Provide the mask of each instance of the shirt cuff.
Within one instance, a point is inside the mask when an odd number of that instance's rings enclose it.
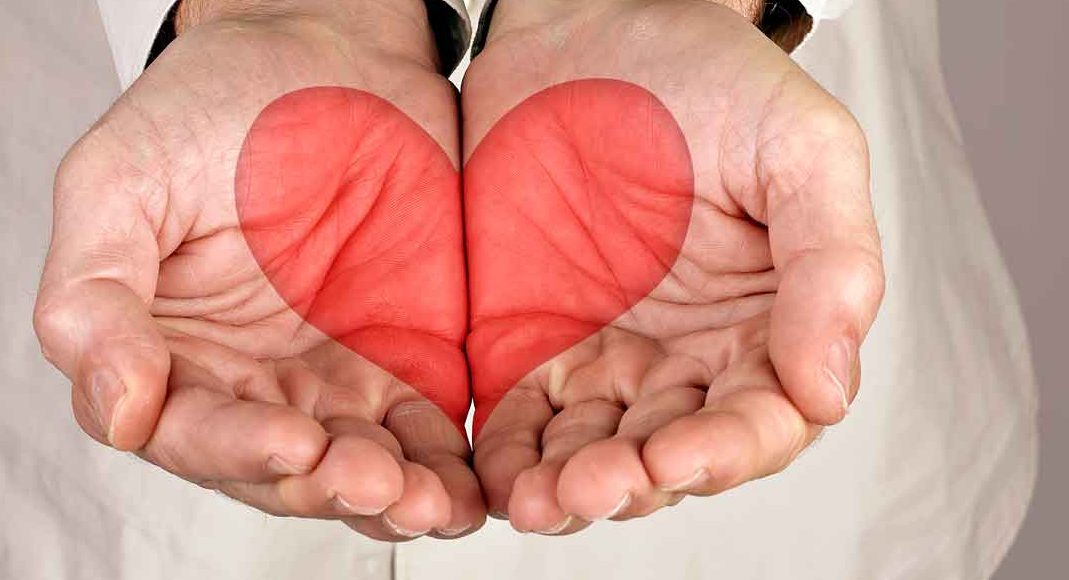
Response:
[[[803,5],[813,20],[813,24],[811,29],[807,35],[798,46],[799,49],[815,33],[821,21],[826,20],[836,19],[843,15],[855,0],[801,0]]]
[[[850,6],[855,0],[801,0],[802,5],[806,8],[807,12],[813,17],[814,21],[818,21],[826,19],[835,19],[842,15]]]
[[[98,5],[122,89],[126,90],[144,70],[157,35],[175,3],[175,0],[97,0]],[[426,0],[428,16],[433,30],[443,73],[447,75],[456,67],[467,48],[471,35],[471,26],[463,0]]]
[[[472,28],[469,15],[466,9],[464,0],[425,0],[430,24],[435,37],[440,63],[440,72],[447,77],[454,71],[467,51],[472,35]]]
[[[766,0],[765,13],[762,19],[762,30],[786,51],[791,52],[803,43],[815,29],[818,22],[823,19],[838,18],[855,0],[792,0],[785,2],[778,2],[774,0]],[[472,57],[477,56],[485,44],[490,18],[498,0],[473,0],[473,7],[480,15],[471,50]]]
[[[122,89],[126,90],[143,71],[158,31],[172,7],[174,0],[141,0],[133,3],[128,0],[97,0],[98,5]]]
[[[766,0],[764,4],[764,12],[759,23],[762,31],[789,54],[807,41],[822,20],[837,18],[852,4],[854,0]]]

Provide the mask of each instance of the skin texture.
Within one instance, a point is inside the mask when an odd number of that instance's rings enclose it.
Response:
[[[849,115],[738,14],[700,0],[501,1],[486,49],[468,72],[463,99],[468,238],[461,241],[455,175],[460,159],[455,92],[439,74],[423,5],[418,0],[189,1],[179,15],[181,36],[70,152],[56,176],[54,236],[34,318],[45,355],[72,380],[75,417],[90,436],[273,514],[339,519],[371,537],[397,541],[426,532],[447,538],[477,530],[486,515],[483,499],[521,530],[569,534],[602,517],[639,517],[690,494],[707,495],[783,469],[825,425],[840,420],[859,383],[858,350],[882,296],[881,254],[868,200],[867,153],[863,137]],[[477,398],[476,482],[460,430],[464,280],[459,268],[465,243],[472,268],[469,350]],[[310,128],[298,90],[323,86],[342,112],[328,130]],[[434,196],[406,196],[391,178],[413,166],[432,169]],[[271,135],[289,116],[317,146],[276,147]],[[421,285],[435,279],[433,293],[389,292],[397,267]],[[552,257],[531,240],[563,235],[585,240]],[[283,187],[291,170],[331,185],[305,191]],[[602,81],[533,107],[528,99],[593,79]],[[635,108],[650,112],[650,123],[630,126]],[[445,218],[445,228],[398,214]],[[536,131],[538,147],[519,146],[526,131]],[[519,167],[529,170],[521,188],[510,182]],[[646,211],[664,219],[615,220]]]
[[[456,425],[467,405],[466,371],[460,347],[465,325],[455,90],[440,74],[422,1],[270,2],[270,12],[245,1],[240,10],[209,11],[185,25],[184,32],[69,153],[56,176],[54,235],[34,316],[45,355],[72,380],[75,418],[96,440],[130,451],[185,479],[218,490],[272,514],[337,519],[371,537],[397,542],[427,532],[444,537],[473,532],[485,521],[485,510],[465,437]],[[308,131],[309,105],[288,107],[298,136],[318,141],[322,154],[295,167],[283,160],[307,153],[310,144],[270,145],[281,97],[307,87],[340,87],[325,100],[341,112],[332,149],[321,131]],[[322,297],[383,285],[400,271],[411,280],[437,279],[440,300],[422,300],[415,322],[395,313],[410,307],[414,297],[379,295],[348,306],[349,317],[333,327],[314,315]],[[434,195],[406,199],[394,175],[429,165],[435,168]],[[286,171],[302,171],[326,184],[300,204],[286,185]],[[440,217],[445,227],[397,229],[398,211]],[[384,333],[406,359],[361,347],[369,333]],[[287,270],[326,281],[318,291],[286,286]],[[341,206],[379,209],[327,215],[314,228],[306,225],[314,210]],[[389,242],[399,234],[418,244],[412,252],[398,252]],[[380,124],[390,118],[394,131],[349,131]],[[354,260],[365,265],[355,277],[345,273]],[[361,242],[355,250],[345,244],[351,233]],[[318,261],[295,259],[304,252],[317,254]],[[451,411],[449,417],[421,391]]]
[[[263,273],[294,314],[327,337],[377,365],[439,406],[462,433],[470,401],[466,363],[461,348],[466,329],[467,305],[459,175],[449,158],[430,136],[394,106],[370,93],[341,87],[316,87],[294,91],[275,100],[258,116],[245,139],[235,175],[236,208],[242,234]],[[297,328],[293,336],[300,337],[307,329]]]
[[[850,115],[748,21],[724,7],[696,0],[592,0],[581,3],[501,0],[485,48],[468,71],[462,91],[466,172],[484,156],[485,143],[509,141],[496,132],[518,104],[557,85],[583,79],[612,79],[643,88],[660,102],[681,131],[692,166],[693,204],[679,254],[655,288],[603,328],[525,374],[511,388],[479,380],[485,371],[524,358],[530,318],[573,320],[567,301],[544,301],[528,311],[497,312],[492,337],[480,345],[480,288],[498,288],[497,269],[471,266],[473,325],[469,346],[478,417],[484,421],[475,441],[475,464],[491,513],[508,518],[518,530],[555,534],[576,532],[597,519],[638,517],[679,501],[685,494],[710,495],[783,469],[828,425],[841,421],[861,379],[857,350],[875,316],[883,289],[881,254],[868,194],[868,156],[863,135]],[[669,195],[642,165],[666,161],[597,155],[606,142],[564,130],[544,132],[540,145],[496,154],[501,170],[479,169],[480,175],[503,175],[533,162],[554,163],[546,172],[592,192]],[[494,200],[532,216],[529,236],[592,228],[583,211],[548,213],[523,206],[539,197],[503,179],[465,180],[467,219],[472,220],[471,200]],[[607,131],[620,122],[608,114],[604,120],[590,107],[545,107],[543,127],[569,126],[568,117],[583,118]],[[542,275],[572,277],[617,270],[609,251],[601,264],[570,254]],[[564,195],[546,179],[543,194],[548,199],[583,199],[583,195]],[[619,295],[620,278],[601,277],[604,295]],[[569,181],[573,167],[589,167],[590,179]],[[469,231],[469,255],[482,243]],[[596,89],[594,99],[616,99]]]
[[[606,79],[585,79],[556,85],[529,97],[498,121],[465,166],[465,215],[472,318],[467,344],[477,398],[474,431],[476,437],[502,395],[537,366],[602,329],[647,296],[665,278],[680,252],[694,205],[693,172],[685,140],[672,116],[654,96],[637,85]]]

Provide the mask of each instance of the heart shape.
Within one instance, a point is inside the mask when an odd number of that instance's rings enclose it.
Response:
[[[693,170],[685,137],[669,110],[650,92],[629,82],[607,79],[586,79],[555,85],[531,96],[502,117],[483,138],[463,169],[471,320],[467,349],[476,403],[475,430],[476,434],[505,392],[535,368],[602,329],[649,295],[671,270],[686,236],[694,199]]]
[[[476,433],[505,392],[536,367],[595,333],[645,298],[669,272],[683,243],[693,206],[693,172],[685,138],[670,112],[653,94],[636,85],[606,78],[561,83],[529,97],[498,120],[465,165],[463,216],[459,175],[441,148],[425,131],[394,106],[370,93],[339,87],[317,87],[292,92],[272,102],[254,121],[240,153],[236,177],[236,200],[240,225],[253,255],[277,292],[305,321],[421,392],[461,426],[468,406],[468,380],[463,351],[469,300],[472,314],[466,345],[476,403]],[[465,293],[464,257],[468,262],[470,289]]]

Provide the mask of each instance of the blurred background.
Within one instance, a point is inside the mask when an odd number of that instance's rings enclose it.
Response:
[[[1064,222],[1069,214],[1069,188],[1066,177],[1069,166],[1069,66],[1065,61],[1065,30],[1069,20],[1069,4],[1063,0],[939,0],[945,74],[984,204],[1020,296],[1031,339],[1040,395],[1040,472],[1029,514],[1016,542],[995,577],[999,580],[1051,580],[1069,578],[1069,499],[1065,495],[1069,487],[1069,392],[1066,387],[1069,365],[1066,330],[1069,326],[1069,226]]]

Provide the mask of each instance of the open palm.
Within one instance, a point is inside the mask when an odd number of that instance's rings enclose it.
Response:
[[[462,346],[466,313],[454,90],[435,70],[430,33],[370,12],[386,28],[381,34],[413,35],[410,53],[382,47],[375,34],[343,34],[314,19],[264,18],[253,24],[221,20],[199,26],[180,37],[69,154],[56,180],[56,232],[39,299],[37,326],[46,354],[75,381],[75,416],[90,435],[122,449],[132,449],[166,470],[275,514],[341,519],[366,535],[393,541],[429,532],[450,536],[477,529],[485,517],[479,486],[467,463],[470,453],[462,425],[469,398]],[[125,391],[111,409],[98,403],[117,388]]]
[[[588,2],[581,7],[537,9],[540,3],[499,3],[486,49],[474,60],[464,84],[465,166],[472,319],[469,349],[476,400],[475,464],[491,510],[508,516],[516,528],[556,534],[578,531],[595,519],[641,517],[688,494],[708,495],[785,468],[821,429],[841,419],[859,381],[857,349],[874,316],[883,290],[880,250],[868,198],[868,162],[864,139],[850,115],[750,24],[725,8],[701,1],[671,0],[662,2]],[[533,291],[503,305],[493,289],[546,277],[575,279],[568,300]],[[548,240],[559,249],[544,260],[519,261],[501,252],[507,238]],[[642,283],[632,284],[636,260],[667,260],[663,275],[643,299],[631,299]],[[563,87],[571,94],[537,110],[541,118],[515,122],[512,107]],[[693,198],[679,235],[671,224],[680,191]],[[533,184],[506,180],[527,165],[545,168]],[[533,369],[507,362],[541,349],[544,357]],[[605,304],[616,304],[620,314],[604,320]],[[630,251],[610,247],[627,237]],[[545,335],[568,337],[547,346]],[[606,226],[611,214],[626,227]],[[515,223],[508,229],[492,226],[503,219]],[[570,211],[544,210],[555,203]],[[511,377],[502,367],[526,373]],[[578,243],[574,231],[589,233]]]

